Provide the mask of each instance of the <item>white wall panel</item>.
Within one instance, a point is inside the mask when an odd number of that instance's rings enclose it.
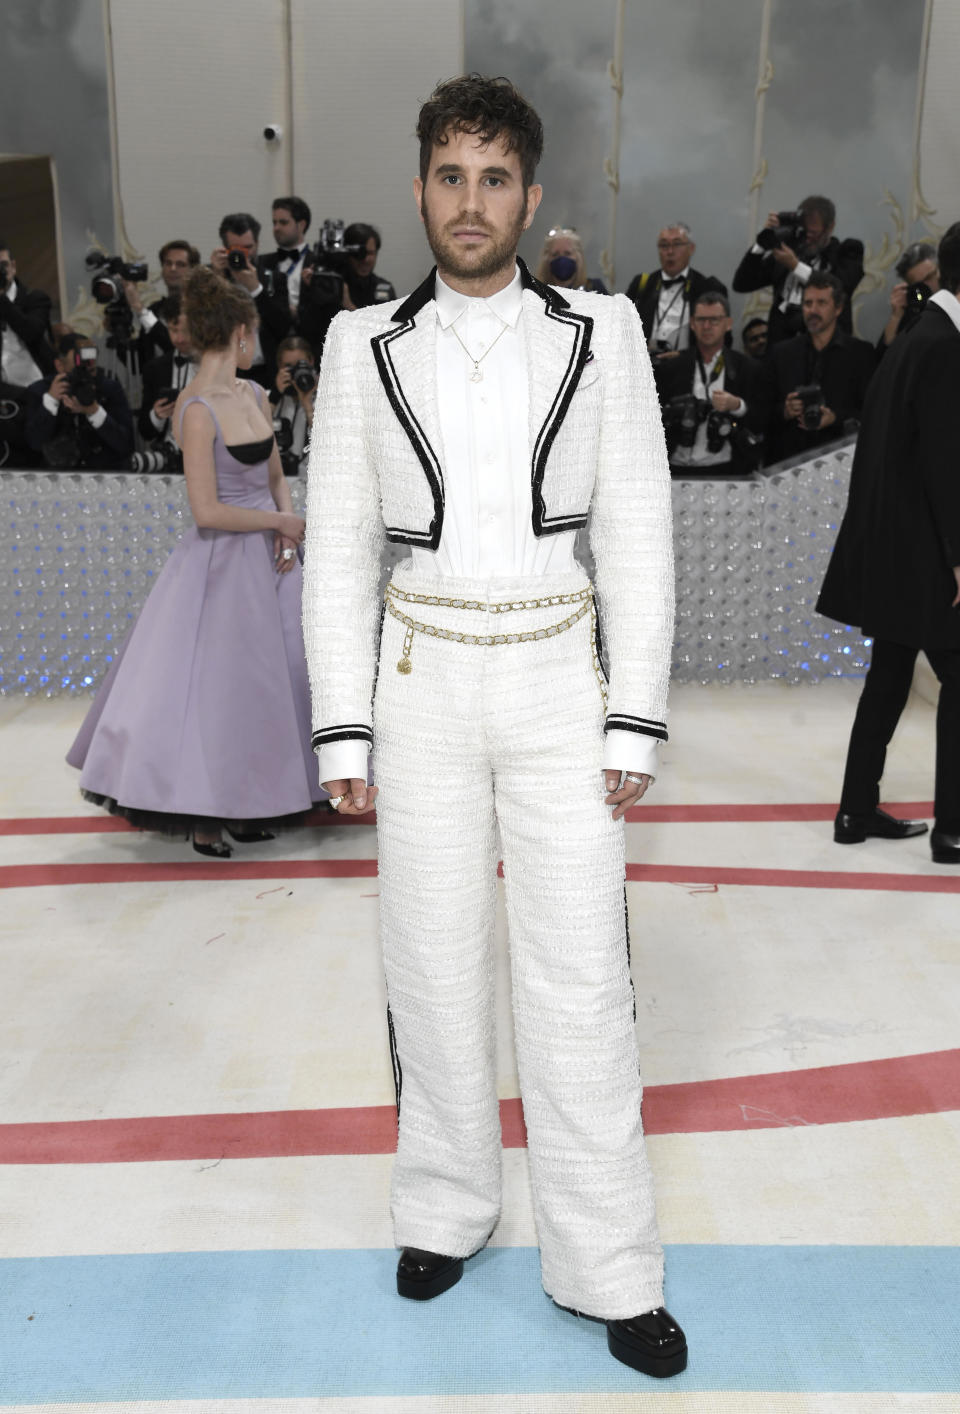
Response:
[[[957,120],[957,68],[960,57],[960,0],[933,0],[925,86],[923,91],[920,130],[920,184],[923,197],[934,212],[932,219],[938,226],[945,227],[960,219],[960,127]]]
[[[413,203],[412,180],[418,169],[418,150],[414,132],[419,106],[438,82],[462,70],[462,6],[459,0],[369,0],[359,8],[330,0],[293,0],[294,164],[296,191],[310,203],[317,223],[325,218],[368,221],[382,231],[383,251],[378,269],[404,294],[420,282],[432,262]]]
[[[126,230],[133,245],[149,257],[153,274],[157,249],[164,239],[181,235],[198,246],[205,261],[216,244],[219,219],[229,211],[248,210],[265,225],[262,249],[273,249],[269,203],[287,186],[283,144],[267,144],[261,133],[268,121],[284,121],[287,65],[283,0],[114,0],[111,9],[119,180]]]

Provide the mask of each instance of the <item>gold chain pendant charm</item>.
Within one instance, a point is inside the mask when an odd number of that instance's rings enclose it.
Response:
[[[403,675],[409,675],[412,671],[412,665],[410,657],[414,631],[411,627],[407,627],[404,639],[401,658],[397,664],[397,672]]]
[[[412,671],[412,665],[409,657],[402,657],[397,664],[397,672],[403,675],[409,675]]]

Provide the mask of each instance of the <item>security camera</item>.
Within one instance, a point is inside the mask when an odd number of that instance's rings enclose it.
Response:
[[[281,124],[272,123],[264,127],[263,132],[263,136],[266,141],[271,142],[279,141],[282,137],[283,130]]]

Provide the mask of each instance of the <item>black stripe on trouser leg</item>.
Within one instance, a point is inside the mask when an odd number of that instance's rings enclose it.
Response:
[[[396,1107],[399,1119],[402,1084],[402,1069],[399,1058],[397,1047],[395,1030],[392,1013],[388,1002],[387,1011],[387,1021],[389,1042],[394,1082]]]
[[[629,918],[626,881],[624,887],[624,908],[625,940],[628,970],[628,974],[633,1002],[633,1019],[635,1024],[637,1019],[637,1012],[636,993],[631,971],[631,952]]]

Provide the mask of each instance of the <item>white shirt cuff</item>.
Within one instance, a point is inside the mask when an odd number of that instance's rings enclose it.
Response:
[[[59,410],[60,404],[57,400],[52,397],[49,393],[45,392],[42,397],[44,409],[53,416],[57,416]]]
[[[754,255],[765,255],[768,253],[765,249],[755,242],[751,249],[750,253]]]
[[[250,292],[251,298],[256,299],[262,293],[264,288],[261,282],[257,287]]]
[[[799,260],[793,272],[793,273],[799,281],[805,285],[809,280],[812,273],[812,267],[808,264]]]
[[[655,778],[657,772],[659,739],[640,733],[615,729],[606,732],[603,755],[603,769],[629,771],[635,774],[647,774]]]
[[[143,309],[135,313],[143,332],[148,332],[159,322],[157,316],[150,309]]]
[[[152,424],[158,432],[162,432],[166,425],[166,420],[158,417],[154,409],[150,408],[149,417]]]
[[[743,399],[741,398],[737,407],[733,410],[736,417],[744,417],[747,412],[747,405]]]
[[[87,420],[92,428],[97,429],[101,427],[107,419],[107,411],[101,406],[93,413],[87,415]]]
[[[333,780],[367,779],[369,750],[366,741],[350,739],[330,743],[321,747],[318,754],[320,784]]]

